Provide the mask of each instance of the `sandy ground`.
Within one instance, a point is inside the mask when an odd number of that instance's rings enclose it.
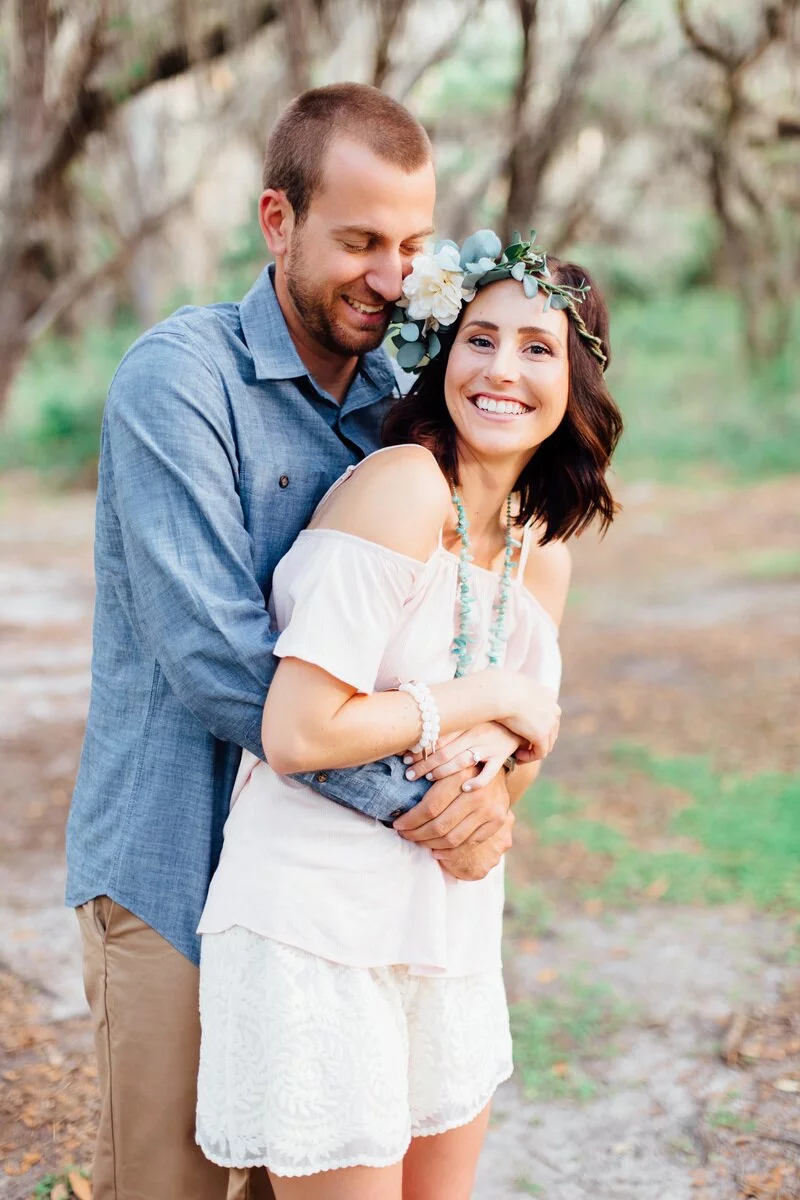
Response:
[[[515,879],[539,884],[550,908],[545,930],[528,931],[515,921],[508,940],[508,981],[512,999],[533,999],[577,971],[608,986],[627,1012],[611,1039],[581,1065],[597,1089],[591,1101],[527,1102],[516,1079],[501,1088],[480,1168],[475,1200],[537,1195],[554,1200],[725,1200],[743,1195],[775,1200],[800,1197],[800,1081],[800,1024],[800,973],[794,963],[792,922],[741,907],[681,908],[653,902],[614,912],[592,910],[578,902],[574,885],[597,865],[563,848],[541,847],[523,830],[511,865]],[[731,770],[798,769],[797,718],[800,707],[800,577],[764,568],[772,557],[797,551],[800,479],[740,491],[622,488],[625,512],[603,546],[587,538],[577,545],[573,596],[562,636],[565,655],[564,728],[549,774],[574,788],[591,777],[605,815],[646,838],[659,835],[670,800],[620,794],[601,783],[614,741],[631,740],[665,754],[708,753]],[[87,701],[90,655],[92,498],[86,494],[48,495],[24,476],[0,481],[0,754],[0,1073],[4,1083],[0,1105],[0,1198],[23,1200],[46,1171],[89,1159],[95,1098],[75,917],[63,908],[63,830]],[[714,1116],[726,1104],[736,1109],[734,1124],[723,1128]],[[737,1052],[743,1037],[762,1049],[743,1058]]]

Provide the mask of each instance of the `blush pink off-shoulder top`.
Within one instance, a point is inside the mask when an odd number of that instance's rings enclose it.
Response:
[[[363,968],[405,964],[413,975],[465,975],[499,966],[503,895],[503,863],[481,881],[459,881],[444,873],[428,849],[405,840],[378,821],[327,800],[299,782],[276,774],[269,765],[244,752],[233,794],[220,863],[212,881],[198,932],[220,932],[237,925],[336,962]],[[280,634],[274,653],[280,657],[293,656],[318,666],[363,693],[390,689],[411,678],[433,683],[453,678],[455,663],[450,651],[456,620],[458,558],[440,545],[425,563],[353,535],[329,529],[304,530],[275,569],[270,608]],[[508,592],[506,665],[558,690],[561,667],[556,624],[519,579],[532,535],[526,529],[517,574]],[[485,663],[489,629],[499,582],[498,575],[474,566],[471,570],[475,602],[476,669]]]

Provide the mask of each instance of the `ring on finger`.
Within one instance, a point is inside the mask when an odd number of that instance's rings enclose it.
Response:
[[[481,755],[479,750],[475,748],[471,748],[469,752],[472,758],[473,764],[477,766],[482,760]]]

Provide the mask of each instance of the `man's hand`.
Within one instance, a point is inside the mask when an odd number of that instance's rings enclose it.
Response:
[[[393,827],[400,835],[408,840],[423,844],[430,850],[449,850],[465,845],[475,846],[485,843],[502,829],[509,813],[510,799],[503,772],[484,787],[474,792],[462,792],[462,785],[476,776],[479,768],[472,766],[432,784],[425,796],[416,806],[395,821]]]
[[[515,818],[513,812],[509,811],[499,831],[486,841],[479,844],[467,844],[448,850],[435,851],[434,856],[447,873],[460,880],[475,881],[483,879],[497,864],[512,845],[512,831]]]

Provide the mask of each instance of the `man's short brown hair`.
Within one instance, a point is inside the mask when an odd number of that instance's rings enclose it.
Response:
[[[348,137],[363,144],[377,156],[409,173],[419,169],[432,158],[432,148],[425,130],[406,108],[376,88],[347,81],[309,90],[294,99],[275,124],[268,141],[263,174],[263,188],[282,190],[292,206],[297,223],[301,223],[307,213],[313,196],[321,181],[327,148],[335,137]]]

